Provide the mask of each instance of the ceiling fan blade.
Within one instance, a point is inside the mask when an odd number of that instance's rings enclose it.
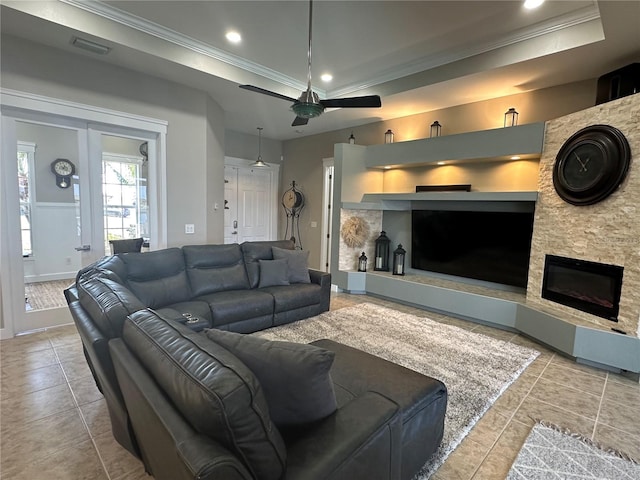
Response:
[[[264,94],[270,96],[289,101],[293,103],[296,99],[283,95],[258,87],[250,85],[239,85],[240,88],[258,93]]]
[[[292,126],[298,126],[307,125],[309,119],[307,118],[299,117],[297,116],[294,120],[292,124]]]
[[[367,96],[344,98],[319,100],[324,107],[329,108],[372,108],[381,107],[381,98],[377,95],[371,95]]]

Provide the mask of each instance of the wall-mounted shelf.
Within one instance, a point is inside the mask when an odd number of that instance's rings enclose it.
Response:
[[[443,205],[463,204],[472,203],[476,207],[480,205],[492,206],[496,209],[503,209],[508,203],[512,208],[516,205],[526,208],[533,208],[539,193],[535,191],[518,191],[516,192],[434,192],[412,193],[376,193],[364,194],[361,202],[343,202],[342,208],[349,209],[399,211],[408,211],[413,209],[430,208],[437,203],[439,208]]]
[[[543,145],[545,123],[533,123],[514,127],[493,129],[432,138],[400,142],[391,144],[373,145],[367,147],[365,166],[369,168],[381,168],[390,167],[409,168],[435,165],[439,161],[454,163],[509,160],[512,156],[517,155],[522,159],[532,159],[540,157]]]

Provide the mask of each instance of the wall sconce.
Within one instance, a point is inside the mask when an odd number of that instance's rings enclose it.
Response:
[[[430,129],[430,138],[439,137],[441,134],[441,129],[442,127],[437,120],[431,124]]]
[[[355,144],[355,138],[353,134],[353,132],[351,132],[351,134],[348,139],[348,143],[351,144]]]
[[[362,252],[362,253],[358,260],[358,272],[366,272],[367,270],[367,260],[368,260],[364,252]]]
[[[393,268],[392,275],[404,275],[404,264],[406,252],[403,248],[401,244],[399,244],[397,249],[393,253],[394,257],[393,258]]]
[[[504,115],[504,127],[510,127],[517,126],[518,122],[518,112],[512,106]]]
[[[388,258],[389,260],[389,253],[390,239],[386,235],[386,231],[381,231],[380,236],[376,239],[375,244],[375,262],[374,271],[389,271]]]
[[[388,129],[385,133],[385,144],[389,144],[394,142],[394,134],[391,129]]]

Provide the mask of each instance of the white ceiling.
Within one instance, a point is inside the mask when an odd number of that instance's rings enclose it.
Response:
[[[532,90],[596,77],[640,59],[640,1],[547,0],[537,11],[524,10],[521,1],[338,1],[316,0],[313,5],[313,89],[323,98],[379,94],[382,98],[382,109],[332,109],[301,127],[290,127],[294,116],[287,101],[239,89],[237,85],[247,83],[295,98],[306,88],[309,2],[301,1],[107,1],[63,0],[34,1],[2,0],[2,33],[26,38],[78,54],[141,71],[207,91],[225,111],[226,128],[253,134],[262,125],[264,137],[284,140]],[[71,47],[70,40],[74,34],[113,48],[107,56],[99,56]],[[239,31],[244,39],[234,46],[224,39],[229,28]],[[318,78],[325,72],[333,73],[333,81],[327,85]]]

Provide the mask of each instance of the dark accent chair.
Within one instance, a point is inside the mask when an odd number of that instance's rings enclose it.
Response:
[[[134,239],[109,240],[112,250],[112,254],[126,253],[135,252],[141,252],[142,247],[144,242],[144,238],[132,238]]]

